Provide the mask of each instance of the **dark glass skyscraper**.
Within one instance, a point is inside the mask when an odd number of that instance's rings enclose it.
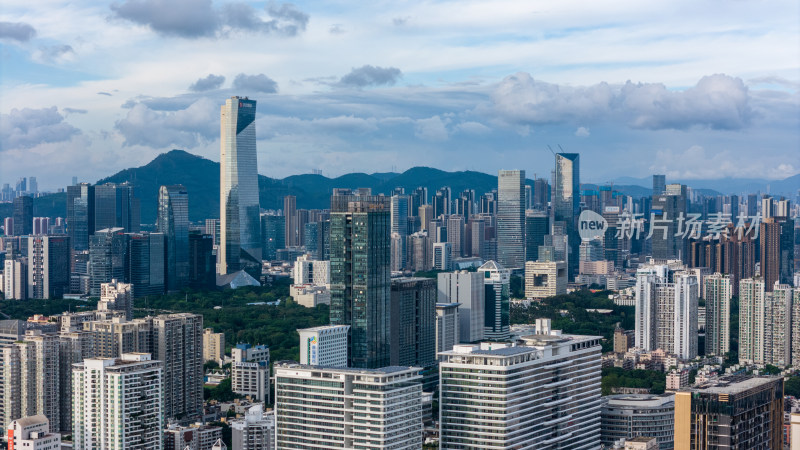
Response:
[[[256,137],[255,123],[256,111],[256,101],[238,97],[231,97],[221,108],[220,200],[220,223],[219,272],[225,274],[247,268],[260,273],[261,254],[259,193],[258,185]]]
[[[94,198],[95,202],[94,213],[94,230],[99,230],[109,228],[123,228],[125,232],[137,232],[139,229],[139,205],[134,196],[134,191],[133,186],[127,183],[118,184],[110,183],[94,186]]]
[[[90,294],[93,296],[100,296],[100,287],[102,283],[109,283],[113,279],[124,280],[125,270],[126,242],[126,236],[123,228],[110,228],[96,231],[94,235],[90,238],[89,264],[90,276]]]
[[[89,249],[89,236],[93,234],[95,229],[95,193],[94,186],[88,183],[82,183],[67,187],[67,226],[71,244],[74,251],[85,251]]]
[[[273,260],[277,259],[277,251],[286,247],[285,240],[285,216],[274,215],[270,214],[261,214],[262,240],[263,240],[262,257],[267,260]]]
[[[157,226],[158,231],[164,235],[166,239],[167,256],[166,269],[166,284],[168,290],[178,290],[188,285],[189,271],[189,229],[188,206],[188,193],[182,185],[160,186],[159,195]]]
[[[332,325],[350,325],[350,366],[361,368],[379,368],[389,365],[390,357],[389,331],[390,327],[389,312],[391,294],[390,273],[390,203],[388,197],[370,196],[333,195],[331,205],[331,230],[330,245],[331,267],[331,298],[330,317]]]
[[[196,232],[189,232],[189,286],[193,289],[201,290],[206,289],[213,289],[215,286],[215,274],[216,270],[213,252],[213,236]]]
[[[151,295],[162,295],[165,290],[165,271],[166,245],[164,233],[132,233],[126,235],[127,249],[125,256],[125,281],[133,284],[133,298],[140,298]]]
[[[13,216],[14,230],[13,235],[19,236],[30,235],[33,230],[33,199],[28,196],[21,196],[13,199]]]
[[[688,239],[680,235],[676,236],[678,229],[678,218],[682,215],[686,218],[687,208],[687,193],[685,185],[671,184],[666,187],[664,194],[652,196],[651,217],[647,217],[648,222],[652,217],[655,221],[653,225],[653,234],[651,238],[652,248],[652,256],[657,259],[680,259],[687,260]]]
[[[525,170],[500,170],[498,176],[497,232],[497,260],[503,266],[510,269],[520,269],[525,267]]]
[[[525,233],[526,261],[538,261],[538,247],[544,245],[544,236],[549,234],[549,217],[545,212],[533,210],[527,211],[525,219]]]

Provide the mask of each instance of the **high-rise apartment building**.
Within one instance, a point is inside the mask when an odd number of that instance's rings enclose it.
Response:
[[[158,232],[163,233],[166,239],[166,273],[167,289],[171,291],[180,289],[188,285],[189,279],[189,231],[188,194],[186,189],[181,185],[167,185],[159,188],[157,226]]]
[[[740,362],[744,363],[765,364],[765,359],[764,351],[765,347],[766,315],[766,294],[764,282],[761,278],[748,278],[740,281],[739,296],[739,346],[738,353]]]
[[[783,377],[751,377],[739,375],[724,377],[698,385],[682,389],[675,394],[675,427],[674,444],[676,449],[716,449],[720,448],[741,449],[783,449],[783,425],[784,421],[783,402]]]
[[[22,236],[32,234],[33,222],[33,199],[29,196],[20,196],[13,199],[13,224],[14,228],[13,235],[18,236]]]
[[[435,306],[437,299],[437,287],[436,280],[425,278],[394,278],[391,282],[391,308],[390,312],[391,322],[390,366],[408,366],[431,367],[436,363],[435,318]]]
[[[388,198],[377,196],[333,195],[331,202],[331,300],[330,317],[332,325],[350,325],[350,366],[364,368],[386,367],[389,363],[390,296],[390,215]]]
[[[501,170],[498,174],[497,237],[497,260],[503,266],[510,269],[523,269],[525,261],[525,170]]]
[[[240,395],[249,396],[253,399],[265,403],[269,402],[270,378],[269,366],[270,358],[269,348],[265,345],[238,344],[232,351],[233,362],[231,368],[231,380],[232,391]]]
[[[347,367],[348,359],[348,336],[350,327],[346,325],[329,325],[305,329],[298,329],[300,340],[300,363],[313,366],[340,367]]]
[[[72,399],[73,405],[73,445],[76,450],[112,449],[117,450],[137,448],[159,450],[163,449],[164,409],[163,367],[161,361],[151,360],[150,354],[125,354],[120,358],[89,358],[74,366]]]
[[[501,340],[508,339],[510,335],[510,270],[503,267],[495,261],[487,261],[476,271],[484,277],[485,302],[484,317],[484,335],[486,339]]]
[[[785,367],[792,364],[792,339],[793,289],[788,285],[775,282],[773,292],[765,294],[765,321],[764,352],[765,364],[770,364],[779,367]]]
[[[524,336],[525,345],[514,346],[498,343],[484,343],[480,345],[459,345],[441,355],[445,358],[440,364],[440,448],[485,449],[535,449],[550,448],[595,449],[600,443],[600,358],[601,352],[600,337],[567,335],[543,330],[542,335]],[[521,390],[515,386],[528,386]],[[548,380],[544,384],[536,380]]]
[[[231,97],[221,108],[221,117],[220,196],[220,240],[218,253],[219,269],[220,274],[232,273],[245,268],[260,276],[261,255],[260,220],[255,120],[256,114],[256,101],[239,97]]]
[[[28,237],[27,249],[28,253],[27,264],[28,273],[27,278],[27,297],[37,299],[50,299],[61,298],[63,294],[69,292],[70,274],[70,248],[69,237],[65,235],[37,235]]]
[[[95,219],[94,215],[95,211],[94,186],[88,183],[81,183],[67,187],[67,201],[66,205],[67,213],[67,230],[73,250],[78,251],[85,251],[89,250],[89,236],[93,234],[95,230]]]
[[[203,332],[203,361],[214,361],[218,363],[223,360],[225,353],[225,337],[224,333],[214,333],[212,328],[205,328]]]
[[[202,315],[186,313],[177,313],[152,317],[152,355],[164,364],[164,415],[168,418],[176,417],[199,418],[203,411],[203,349],[202,345],[203,323]]]
[[[98,311],[119,311],[123,313],[126,320],[133,320],[133,306],[134,298],[133,294],[134,286],[128,283],[123,283],[117,280],[113,280],[109,283],[101,283],[100,298],[97,306]]]
[[[730,351],[730,313],[733,288],[730,276],[717,273],[703,278],[703,295],[706,302],[705,339],[705,354],[723,356]]]
[[[267,412],[263,412],[263,405],[258,404],[249,408],[246,412],[244,418],[238,420],[232,421],[230,425],[232,430],[232,448],[243,450],[275,450],[275,415],[273,411]]]
[[[364,369],[330,368],[289,363],[277,363],[274,368],[276,383],[275,403],[277,431],[277,448],[282,449],[300,449],[312,446],[319,449],[418,449],[422,447],[422,387],[419,367],[387,367],[380,369]]]
[[[759,239],[760,243],[760,275],[764,280],[767,292],[771,290],[775,282],[786,283],[791,283],[794,270],[794,221],[784,216],[775,216],[764,219],[760,225]]]
[[[438,303],[460,303],[458,314],[459,323],[458,325],[459,335],[456,339],[456,343],[468,343],[482,341],[485,337],[484,323],[485,325],[486,306],[485,273],[460,271],[449,273],[438,273]]]

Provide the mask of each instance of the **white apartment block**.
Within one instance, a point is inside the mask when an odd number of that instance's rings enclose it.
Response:
[[[8,441],[8,448],[12,450],[16,449],[23,450],[61,450],[61,435],[57,432],[51,433],[47,417],[43,415],[37,415],[14,420],[8,427],[7,437]]]
[[[558,295],[566,294],[567,280],[567,270],[566,263],[562,261],[529,261],[525,263],[525,296],[529,299],[541,299]]]
[[[749,278],[740,281],[739,298],[739,363],[765,364],[765,347],[765,332],[766,328],[765,321],[766,316],[765,289],[763,278]]]
[[[243,419],[232,421],[230,425],[232,430],[232,449],[239,450],[275,450],[275,415],[273,411],[264,412],[262,405],[255,405],[247,410]]]
[[[796,367],[800,366],[800,286],[796,286],[793,291],[792,314],[792,365]],[[800,442],[799,438],[797,442]]]
[[[765,334],[764,339],[765,347],[764,352],[765,364],[770,364],[782,368],[792,364],[791,331],[793,290],[791,286],[775,282],[772,293],[765,293]]]
[[[732,278],[728,275],[716,273],[703,278],[703,293],[706,303],[705,326],[705,354],[721,356],[730,351],[730,312],[732,293]]]
[[[458,345],[451,351],[443,354],[446,358],[440,364],[440,449],[597,449],[600,441],[601,401],[601,336],[564,335],[555,330],[551,331],[544,329],[542,334],[522,337],[526,345],[514,346],[510,344],[488,343],[477,345]]]
[[[297,330],[299,334],[300,360],[300,364],[330,367],[347,367],[348,351],[348,336],[350,325],[330,325],[324,326]]]
[[[447,271],[452,269],[452,244],[449,242],[438,242],[433,244],[433,253],[432,251],[433,267],[434,270]]]
[[[682,359],[694,359],[698,353],[697,345],[699,288],[696,277],[691,273],[683,270],[682,266],[675,260],[665,264],[649,264],[637,269],[636,286],[635,338],[636,346],[647,351],[661,349]]]
[[[483,273],[463,271],[448,273],[438,273],[438,303],[459,303],[459,335],[457,342],[465,343],[476,342],[484,339],[485,303],[485,282]]]
[[[110,283],[101,283],[100,298],[97,308],[98,311],[123,311],[127,320],[133,320],[133,284],[123,283],[113,278]]]
[[[123,354],[121,359],[109,358],[90,358],[73,366],[73,444],[75,450],[129,450],[138,449],[159,450],[163,449],[164,407],[163,366],[161,362],[151,360],[149,353]]]
[[[249,396],[254,399],[265,403],[269,402],[270,386],[269,366],[270,356],[269,348],[264,345],[252,346],[248,344],[238,344],[232,351],[233,361],[231,369],[232,389],[237,394]]]
[[[60,431],[60,401],[61,395],[59,377],[59,338],[55,335],[43,334],[38,330],[28,330],[21,341],[17,341],[3,348],[1,353],[2,357],[2,404],[1,415],[3,428],[13,420],[42,414],[47,417],[49,426],[55,431]]]
[[[225,354],[225,338],[224,333],[214,333],[211,328],[205,328],[203,332],[203,355],[204,361],[214,361],[221,364],[221,362],[224,358]]]
[[[6,300],[14,299],[19,300],[23,300],[27,299],[27,264],[19,260],[11,260],[6,259],[4,263],[3,292]]]
[[[318,260],[314,260],[307,254],[297,257],[293,271],[295,285],[303,285],[308,284],[320,286],[330,286],[330,261]]]
[[[290,286],[290,295],[297,304],[310,308],[316,307],[317,305],[324,304],[330,304],[331,300],[331,295],[330,291],[326,286],[322,286],[307,284],[295,285]]]
[[[452,350],[453,347],[459,343],[459,332],[458,328],[459,322],[459,303],[436,303],[436,320],[435,324],[436,330],[436,349],[437,355],[441,352]]]
[[[380,449],[417,450],[422,447],[422,387],[419,367],[387,367],[380,369],[325,368],[289,363],[275,364],[276,396],[277,449]]]

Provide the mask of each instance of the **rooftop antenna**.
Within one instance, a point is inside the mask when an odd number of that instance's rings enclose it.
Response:
[[[557,144],[558,148],[562,151],[560,152],[566,153],[563,148],[562,148],[560,144]]]
[[[555,156],[556,154],[550,145],[548,143],[547,147],[551,153]]]

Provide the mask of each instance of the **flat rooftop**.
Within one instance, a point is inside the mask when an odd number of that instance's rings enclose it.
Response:
[[[745,375],[736,375],[738,376],[721,377],[693,387],[681,389],[681,391],[696,392],[700,392],[712,394],[736,394],[745,392],[749,390],[775,381],[778,377],[749,377]]]

